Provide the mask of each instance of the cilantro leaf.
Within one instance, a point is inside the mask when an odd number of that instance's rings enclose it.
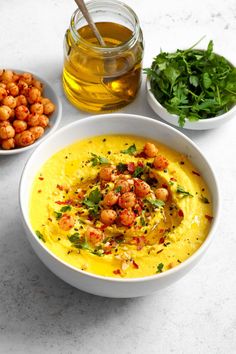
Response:
[[[133,174],[134,179],[135,177],[139,177],[144,173],[145,169],[144,167],[138,166],[137,166]]]
[[[57,220],[58,220],[62,217],[62,213],[60,212],[54,211],[54,212],[56,219]]]
[[[132,155],[137,151],[136,146],[134,143],[133,145],[129,146],[130,147],[125,150],[123,150],[120,152],[124,154],[128,154]]]
[[[146,201],[153,206],[153,207],[158,208],[164,207],[165,203],[164,201],[157,199],[145,199],[145,201]]]
[[[202,195],[200,195],[202,196],[198,198],[203,202],[203,203],[208,204],[210,203],[208,199],[209,198],[207,198]]]
[[[68,236],[68,238],[71,243],[75,243],[79,242],[80,238],[80,236],[78,232],[75,233],[70,236]]]
[[[68,211],[72,210],[71,209],[71,206],[70,205],[66,205],[64,206],[59,210],[62,212],[62,213]]]
[[[189,192],[185,190],[184,189],[182,186],[178,185],[177,186],[176,192],[179,194],[182,194],[183,197],[189,196],[192,197],[194,196]]]
[[[109,164],[109,162],[107,158],[100,156],[97,155],[93,153],[90,154],[93,156],[90,161],[92,162],[92,166],[95,166],[103,164]]]
[[[38,230],[36,230],[35,233],[39,239],[40,239],[44,242],[46,242],[44,237],[42,233]]]
[[[120,162],[116,167],[118,171],[122,173],[127,170],[127,164],[126,164]]]
[[[83,204],[88,208],[91,215],[95,217],[98,215],[99,209],[99,203],[102,199],[102,195],[98,188],[96,188],[90,192],[89,196],[85,197],[84,201],[83,199]]]
[[[163,263],[159,263],[157,267],[157,269],[156,273],[160,273],[164,271],[163,270],[164,264]]]

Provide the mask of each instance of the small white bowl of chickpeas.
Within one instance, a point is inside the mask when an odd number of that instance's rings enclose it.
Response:
[[[62,110],[61,103],[57,94],[50,84],[37,75],[20,70],[4,69],[0,69],[0,155],[6,155],[20,153],[28,150],[36,146],[58,127],[61,117]]]

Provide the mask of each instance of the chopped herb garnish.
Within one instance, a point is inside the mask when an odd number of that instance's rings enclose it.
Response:
[[[62,217],[62,213],[60,212],[54,211],[54,212],[56,219],[57,220],[58,220]]]
[[[74,243],[79,242],[80,238],[80,236],[78,232],[75,233],[70,236],[68,236],[69,241],[72,243]]]
[[[46,242],[44,237],[42,233],[38,230],[35,231],[35,232],[38,238],[42,240],[44,242]]]
[[[200,195],[202,196],[198,198],[203,202],[203,203],[208,204],[210,203],[208,199],[202,195]]]
[[[164,264],[163,263],[159,263],[157,267],[157,269],[156,273],[160,273],[164,271],[163,270]]]
[[[90,192],[89,196],[84,199],[83,204],[88,208],[91,215],[96,217],[98,213],[99,209],[99,202],[100,202],[102,198],[102,194],[100,192],[98,188],[97,188]]]
[[[142,226],[145,226],[145,221],[144,217],[141,216],[140,218],[140,222]]]
[[[135,177],[139,177],[144,173],[145,169],[144,167],[138,166],[137,166],[133,174],[134,179]]]
[[[177,189],[176,192],[180,194],[182,194],[183,197],[189,196],[192,197],[194,196],[190,193],[191,192],[185,191],[183,187],[179,185],[177,185]]]
[[[132,155],[137,151],[136,146],[134,143],[133,145],[129,146],[126,150],[122,150],[121,153],[126,154]]]
[[[122,173],[127,170],[127,164],[121,163],[119,163],[116,167],[118,171]]]
[[[66,205],[64,206],[59,210],[62,212],[70,211],[71,210],[71,206],[70,205]]]
[[[158,208],[164,207],[165,203],[164,201],[157,199],[145,199],[145,201],[146,201],[152,205],[153,207]]]
[[[109,164],[109,160],[108,162],[107,158],[99,156],[93,153],[91,153],[92,157],[90,161],[92,162],[92,166],[96,166],[102,164]]]
[[[120,193],[122,189],[122,188],[123,187],[119,186],[114,189],[114,190],[116,193]]]

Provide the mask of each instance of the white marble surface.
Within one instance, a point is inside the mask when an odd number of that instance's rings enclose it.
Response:
[[[236,352],[236,242],[235,234],[236,224],[236,166],[235,162],[236,140],[236,118],[218,130],[203,132],[185,132],[206,154],[219,176],[223,206],[221,219],[215,240],[206,255],[192,272],[174,285],[151,296],[143,298],[119,300],[101,298],[80,292],[63,282],[46,269],[33,252],[25,237],[20,218],[17,191],[22,168],[31,152],[6,158],[0,156],[0,348],[0,354],[17,353],[111,353],[140,354],[144,353],[225,354],[232,354]],[[0,0],[0,66],[31,70],[51,81],[61,97],[63,105],[63,125],[86,116],[70,105],[63,96],[60,79],[62,66],[62,43],[65,30],[75,6],[73,0],[44,0],[40,1],[24,0]],[[236,0],[184,0],[180,1],[172,0],[159,1],[123,0],[133,8],[139,16],[144,33],[146,45],[144,66],[148,66],[160,47],[167,50],[190,45],[206,34],[205,46],[210,38],[214,40],[216,50],[236,62]],[[134,103],[127,107],[122,111],[155,117],[154,113],[148,108],[143,89]]]

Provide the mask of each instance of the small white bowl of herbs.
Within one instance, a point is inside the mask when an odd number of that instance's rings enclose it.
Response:
[[[155,57],[150,68],[144,70],[147,75],[147,96],[149,104],[159,117],[171,124],[177,126],[187,129],[202,130],[217,128],[234,117],[236,117],[236,69],[233,64],[225,58],[213,52],[213,41],[210,41],[206,50],[194,48],[198,43],[190,48],[185,50],[178,50],[174,53],[170,53],[162,52]]]

